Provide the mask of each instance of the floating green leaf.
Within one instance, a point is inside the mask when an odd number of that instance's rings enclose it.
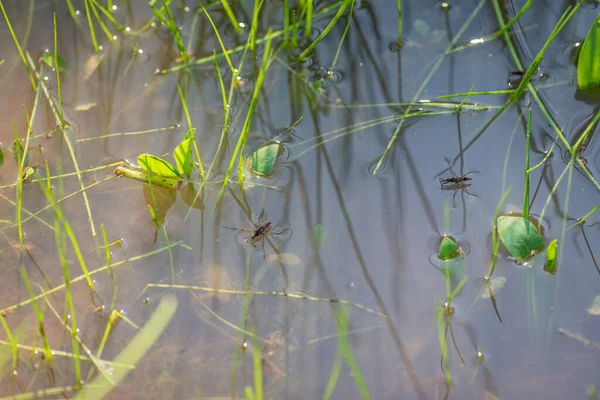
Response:
[[[591,27],[581,49],[578,64],[578,84],[580,89],[588,89],[600,86],[600,14],[594,22]]]
[[[252,154],[251,159],[251,163],[252,171],[256,174],[260,176],[265,176],[269,175],[272,171],[275,165],[277,158],[280,154],[281,149],[281,145],[276,142],[271,142],[261,147]]]
[[[142,154],[138,156],[138,163],[142,169],[153,174],[166,177],[175,178],[180,178],[181,176],[175,168],[168,162],[156,156],[148,154]]]
[[[521,261],[525,260],[534,255],[544,248],[544,244],[542,238],[537,228],[529,220],[519,216],[500,216],[497,220],[497,228],[500,239],[509,252],[516,260]]]
[[[173,153],[174,158],[176,162],[178,172],[182,175],[190,177],[191,168],[192,168],[191,148],[192,138],[184,139],[175,149]]]
[[[588,309],[588,313],[592,315],[600,315],[600,295],[594,298],[592,304]]]
[[[45,52],[40,59],[41,61],[47,65],[52,68],[55,68],[54,61],[54,55],[53,53]],[[59,71],[62,72],[66,70],[67,66],[67,64],[63,57],[58,56],[57,58],[58,66]]]
[[[438,256],[439,259],[444,260],[449,260],[454,258],[459,255],[459,253],[461,250],[460,246],[451,238],[447,236],[444,236],[440,245]]]
[[[548,246],[546,250],[546,259],[547,261],[544,270],[552,274],[556,274],[556,264],[557,254],[558,242],[555,238]]]

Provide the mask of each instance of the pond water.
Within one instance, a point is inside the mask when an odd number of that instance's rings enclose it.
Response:
[[[600,94],[578,90],[575,54],[599,12],[598,1],[534,2],[505,37],[498,37],[498,14],[508,22],[528,1],[403,1],[403,46],[399,48],[397,3],[390,0],[354,1],[329,32],[326,28],[343,2],[317,1],[308,36],[301,6],[290,0],[299,29],[291,30],[288,46],[283,46],[284,0],[267,0],[260,8],[256,50],[230,54],[239,79],[222,56],[218,61],[218,75],[212,55],[223,51],[203,10],[192,0],[170,1],[169,12],[192,65],[186,68],[173,33],[143,1],[4,1],[3,5],[23,51],[32,61],[30,78],[5,22],[0,24],[0,138],[5,161],[0,170],[1,223],[0,305],[5,323],[0,338],[0,397],[75,398],[79,379],[85,385],[122,367],[110,363],[130,344],[164,299],[177,299],[177,311],[145,355],[106,398],[183,399],[245,399],[245,386],[259,390],[255,377],[260,364],[264,399],[536,399],[593,398],[600,362],[599,307],[591,306],[600,289],[598,214],[591,215],[584,224],[569,228],[599,203],[600,154],[596,126],[578,156],[589,170],[570,164],[570,155],[556,130],[573,146],[598,111]],[[543,252],[523,265],[514,261],[503,246],[494,251],[495,211],[523,213],[527,119],[531,108],[530,166],[541,165],[530,173],[530,213],[543,226],[544,244],[559,240],[557,274],[546,273]],[[172,153],[187,134],[189,125],[178,87],[188,109],[203,173],[194,170],[191,185],[176,192],[115,175],[115,167],[136,165],[140,154],[157,155],[175,165]],[[511,93],[442,99],[447,94],[515,89],[567,6],[581,6],[551,44],[531,82],[538,97],[527,92],[504,110]],[[237,33],[220,1],[207,7],[226,49],[245,48],[252,23],[254,1],[230,2],[242,32]],[[242,133],[246,134],[245,158],[273,139],[281,144],[274,171],[265,177],[253,176],[246,167],[241,185],[236,146]],[[463,248],[451,279],[439,270],[438,248],[445,233]],[[16,135],[25,140],[31,120],[28,166],[36,170],[23,186],[20,206]],[[58,55],[67,63],[58,84],[55,71],[38,60],[54,48],[53,12],[57,20]],[[251,105],[268,45],[274,51],[255,104]],[[325,36],[303,61],[298,60],[303,50],[323,32]],[[57,207],[47,197],[46,162]],[[147,204],[160,203],[157,228]],[[472,180],[441,185],[452,173]],[[21,210],[23,245],[19,240],[17,209]],[[95,289],[92,294],[82,264],[90,271]],[[498,254],[490,283],[486,283],[494,253]],[[67,126],[62,133],[56,118],[62,112]],[[109,269],[104,243],[111,243]],[[44,356],[45,340],[55,359]],[[109,319],[114,309],[127,318]],[[271,27],[275,34],[270,44],[265,40]],[[158,1],[157,14],[168,18]],[[99,361],[83,359],[90,351]],[[223,89],[229,101],[224,112]]]

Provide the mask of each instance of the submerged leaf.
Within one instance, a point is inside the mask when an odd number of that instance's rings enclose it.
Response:
[[[441,260],[438,266],[441,273],[447,278],[449,278],[453,286],[466,276],[467,264],[466,258],[463,253],[456,253],[459,255],[447,260]]]
[[[181,188],[181,197],[188,206],[192,208],[203,210],[204,208],[203,198],[202,194],[197,191],[194,185],[190,182]]]
[[[271,253],[266,256],[266,261],[270,263],[273,262],[278,262],[285,265],[301,265],[302,263],[301,259],[296,254],[290,253]]]
[[[503,287],[506,281],[505,277],[500,276],[490,279],[486,286],[487,286],[487,288],[491,289],[491,294],[494,295]],[[482,290],[484,291],[480,294],[482,298],[490,298],[490,290]]]
[[[319,247],[324,243],[327,237],[327,233],[324,228],[321,224],[317,224],[317,225],[313,234],[313,240],[316,246]]]
[[[596,296],[593,301],[591,306],[588,309],[588,313],[592,315],[600,315],[600,295],[598,296]]]
[[[88,103],[83,103],[76,106],[75,105],[75,110],[78,111],[87,111],[91,109],[92,108],[97,106],[97,103],[95,102],[92,102]]]
[[[438,256],[439,259],[444,260],[449,260],[454,258],[460,254],[461,250],[460,246],[451,238],[447,236],[444,236],[440,245]]]
[[[542,250],[544,246],[543,240],[537,228],[529,220],[519,216],[500,216],[497,220],[497,227],[499,236],[501,241],[513,257],[519,261],[523,261]]]
[[[256,174],[261,176],[265,176],[270,175],[275,165],[277,158],[280,154],[281,149],[281,145],[276,142],[271,142],[261,147],[252,154],[251,159],[251,163],[252,171]]]
[[[420,35],[424,37],[427,36],[430,31],[430,27],[429,26],[424,20],[418,19],[417,19],[414,24],[415,31]]]
[[[153,185],[143,184],[143,194],[153,220],[157,227],[161,226],[165,223],[165,218],[169,210],[176,200],[176,191],[174,190],[164,188]]]
[[[552,274],[556,274],[556,264],[557,254],[558,242],[555,238],[548,246],[546,250],[546,259],[547,261],[544,270]]]
[[[54,54],[49,52],[45,52],[40,59],[40,60],[51,68],[55,68],[55,62]],[[61,56],[57,56],[58,68],[60,72],[62,72],[66,70],[67,64],[65,60]]]
[[[178,172],[186,177],[190,177],[191,168],[192,168],[191,148],[192,138],[184,139],[175,149],[173,153],[174,158],[176,162]]]
[[[104,57],[104,53],[98,53],[91,55],[87,60],[85,64],[84,71],[84,80],[88,80],[90,77],[99,66],[101,63]]]
[[[578,84],[580,89],[589,89],[595,87],[600,86],[600,14],[592,25],[589,31],[581,49],[578,62]]]
[[[181,176],[173,166],[168,162],[159,157],[153,155],[147,154],[142,154],[138,156],[138,163],[142,169],[153,174],[166,177],[173,178],[180,178]]]

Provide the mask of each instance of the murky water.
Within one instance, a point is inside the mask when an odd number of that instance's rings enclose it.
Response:
[[[494,213],[503,193],[511,187],[503,209],[522,205],[528,95],[507,110],[480,135],[481,129],[508,99],[505,95],[472,96],[459,114],[449,108],[425,107],[443,113],[407,119],[380,171],[372,173],[411,99],[438,101],[438,95],[514,88],[518,83],[517,68],[504,41],[486,39],[499,29],[491,2],[454,1],[448,10],[435,1],[404,1],[404,47],[396,49],[397,7],[393,1],[357,1],[337,63],[329,74],[348,19],[342,19],[303,64],[296,63],[281,49],[268,69],[248,137],[246,156],[275,136],[285,145],[285,158],[271,178],[250,178],[251,185],[229,184],[217,206],[218,193],[245,120],[265,45],[259,44],[255,58],[248,54],[230,104],[230,128],[201,196],[202,207],[190,209],[179,194],[155,193],[174,202],[166,217],[166,233],[155,230],[141,182],[113,176],[116,163],[146,153],[168,158],[188,129],[177,86],[182,85],[204,168],[208,169],[219,147],[224,115],[221,90],[212,60],[185,73],[154,74],[177,64],[179,54],[170,31],[158,24],[136,34],[154,17],[146,2],[115,2],[114,18],[134,33],[123,34],[108,23],[114,42],[94,23],[100,51],[95,53],[83,2],[73,2],[80,14],[73,20],[64,1],[3,1],[19,42],[34,61],[53,48],[52,12],[57,14],[59,53],[68,64],[61,76],[61,99],[82,181],[78,181],[70,152],[44,95],[40,94],[32,127],[31,148],[42,147],[51,175],[70,174],[51,182],[76,239],[98,290],[94,302],[72,245],[66,252],[76,307],[78,337],[95,355],[103,339],[112,303],[134,323],[142,327],[165,295],[176,295],[180,306],[163,335],[109,398],[186,399],[244,398],[244,385],[255,386],[251,350],[243,351],[243,343],[260,346],[266,399],[321,399],[331,377],[342,363],[332,399],[361,399],[357,376],[348,365],[355,361],[373,399],[546,399],[585,398],[589,385],[599,385],[600,351],[573,336],[600,343],[597,317],[588,311],[599,290],[597,215],[582,227],[565,230],[599,203],[598,189],[578,168],[567,174],[553,196],[548,197],[570,159],[559,141],[547,163],[531,173],[531,214],[544,217],[545,241],[559,239],[560,257],[557,276],[543,272],[543,259],[519,267],[501,250],[493,276],[505,284],[494,291],[495,306],[482,290],[492,254]],[[65,283],[54,233],[54,214],[40,185],[32,181],[24,185],[23,208],[24,230],[28,254],[20,256],[15,203],[18,166],[10,150],[15,134],[24,139],[36,96],[5,22],[1,23],[0,66],[0,135],[5,163],[0,169],[3,226],[0,309],[30,301],[18,267],[24,266],[36,295]],[[2,333],[2,397],[58,387],[55,398],[73,398],[76,373],[72,355],[71,333],[64,328],[65,291],[62,287],[36,302],[44,314],[44,331],[56,358],[51,364],[28,346],[43,347],[31,303],[8,312],[4,318],[22,349],[14,369],[9,337]],[[597,2],[587,1],[550,47],[533,82],[551,117],[572,145],[597,111],[599,98],[578,91],[574,55],[598,13]],[[450,234],[468,250],[466,273],[470,278],[452,303],[454,309],[447,335],[448,363],[442,371],[436,305],[446,301],[445,278],[430,262],[444,233]],[[518,55],[527,69],[569,2],[535,2],[516,25],[514,39]],[[196,60],[221,49],[205,16],[194,1],[178,1],[170,5],[186,47]],[[532,119],[531,166],[541,163],[555,139],[554,131],[534,101]],[[111,331],[101,358],[110,361],[132,340],[138,330],[123,319]],[[221,6],[209,10],[228,49],[245,43],[247,32],[237,37]],[[253,233],[222,228],[254,228],[262,209],[275,234],[251,247],[243,240]],[[283,1],[264,2],[259,37],[265,36],[268,25],[280,30]],[[459,176],[471,171],[468,191],[440,190],[439,177],[450,178],[445,159],[456,162],[452,168]],[[338,310],[349,312],[348,335],[352,357],[339,356]],[[596,180],[600,171],[598,144],[594,134],[582,155]],[[121,239],[122,247],[112,245],[113,276],[106,268],[104,249],[96,250],[93,233],[103,247],[102,225],[110,243]],[[251,25],[252,1],[234,9],[241,22]],[[44,68],[50,99],[57,100],[55,72]],[[316,19],[311,36],[315,40],[336,12]],[[82,360],[82,377],[86,383],[98,373],[90,362]],[[500,2],[509,19],[526,1]],[[218,63],[227,89],[232,75],[224,59]],[[471,44],[435,63],[454,40],[457,46]],[[45,178],[44,163],[38,160],[36,179]],[[463,31],[463,26],[479,4],[482,8]],[[196,290],[189,287],[226,289],[233,292]],[[447,228],[444,221],[445,203],[450,207]],[[86,187],[89,213],[80,188]],[[231,59],[237,66],[242,53],[235,53]],[[248,287],[261,292],[248,298]],[[330,2],[317,2],[317,12]],[[454,383],[445,385],[448,370]],[[146,284],[163,284],[145,291]],[[258,337],[254,343],[244,329]]]

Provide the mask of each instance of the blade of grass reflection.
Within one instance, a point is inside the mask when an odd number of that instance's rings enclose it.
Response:
[[[453,47],[485,4],[486,4],[486,0],[482,0],[473,10],[466,21],[448,46],[445,52],[440,55],[427,76],[413,97],[413,102],[417,100],[425,88],[444,60],[447,54]],[[385,159],[391,150],[394,143],[396,141],[405,121],[401,120],[397,127],[384,152],[379,159],[374,169],[372,174],[376,175],[382,167]],[[412,109],[409,105],[404,114],[408,114]]]
[[[79,167],[71,139],[68,134],[64,124],[61,120],[57,112],[53,101],[44,82],[41,78],[42,74],[36,72],[40,81],[40,85],[51,109],[54,116],[61,129],[62,136],[67,147],[78,180],[87,214],[88,214],[88,221],[90,225],[92,236],[97,249],[98,249],[98,245],[97,237],[93,218],[92,216],[91,207],[85,190],[80,168]],[[27,52],[27,58],[33,69],[35,64]],[[98,250],[98,256],[100,254]]]
[[[411,364],[411,361],[405,348],[401,340],[398,330],[389,316],[386,305],[377,288],[372,278],[363,256],[348,212],[346,212],[347,208],[335,175],[327,150],[324,145],[319,148],[333,187],[346,228],[352,244],[352,248],[361,269],[362,274],[382,313],[387,316],[386,320],[391,335],[397,350],[406,369],[412,384],[413,388],[419,399],[426,399],[424,390]],[[318,117],[313,110],[311,113],[315,134],[319,135]]]

